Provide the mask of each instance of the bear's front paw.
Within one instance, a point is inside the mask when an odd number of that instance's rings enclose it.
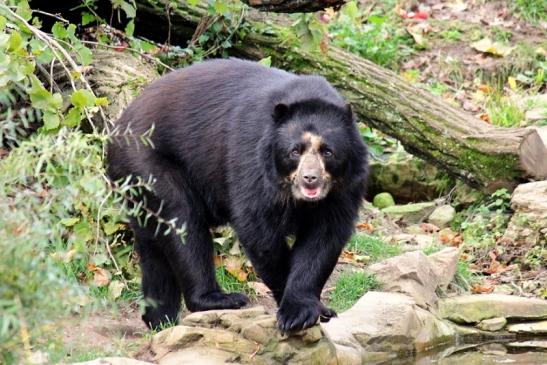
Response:
[[[320,303],[320,321],[323,322],[329,322],[331,318],[337,317],[337,313],[332,309],[326,306],[322,303]]]
[[[311,327],[316,324],[322,312],[321,311],[322,304],[315,298],[288,300],[284,298],[277,313],[277,321],[279,329],[284,333],[297,331]]]

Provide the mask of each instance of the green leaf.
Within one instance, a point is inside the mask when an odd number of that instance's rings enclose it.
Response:
[[[54,36],[59,39],[65,39],[67,36],[67,31],[62,22],[56,22],[52,27],[51,31]]]
[[[125,32],[127,36],[132,37],[134,33],[134,31],[135,25],[134,20],[130,20],[132,21],[129,21],[125,28]]]
[[[69,127],[77,127],[82,119],[82,116],[81,109],[77,107],[72,107],[68,112],[65,117],[63,121],[63,124]]]
[[[72,94],[71,98],[71,102],[73,106],[81,108],[87,107],[91,107],[95,105],[95,98],[93,94],[89,91],[88,90],[80,89],[81,90],[77,90]]]
[[[23,47],[23,40],[19,32],[14,31],[11,34],[9,42],[8,50],[12,52],[15,52],[19,50]]]
[[[189,0],[187,1],[190,6],[195,7],[199,2],[199,0]]]
[[[7,19],[4,17],[0,15],[0,31],[3,31],[5,28],[7,23]]]
[[[226,1],[222,0],[215,0],[213,7],[215,12],[218,14],[222,14],[221,15],[228,11],[228,5]]]
[[[48,103],[48,109],[51,111],[56,111],[62,107],[63,103],[62,95],[59,93],[55,93],[49,98]]]
[[[95,21],[96,19],[96,17],[92,14],[87,12],[83,12],[81,18],[81,25],[84,26],[85,26]]]
[[[84,243],[91,240],[93,237],[93,231],[92,227],[90,223],[84,220],[78,223],[74,226],[74,231],[76,235],[76,240],[80,242]]]
[[[260,64],[269,67],[271,66],[271,60],[272,62],[271,56],[269,56],[267,57],[262,59],[257,62]]]
[[[103,223],[103,229],[105,234],[110,235],[120,230],[124,227],[122,224],[111,222],[105,222],[107,223]]]
[[[58,128],[60,124],[60,119],[57,113],[55,112],[46,111],[43,115],[44,126],[46,130],[50,130]]]
[[[90,174],[86,174],[80,179],[79,183],[82,188],[87,192],[91,194],[95,194],[100,192],[104,189],[104,185],[102,180],[97,176],[92,175]]]
[[[125,1],[124,0],[121,4],[121,8],[122,8],[128,18],[135,18],[136,14],[136,10],[134,6],[131,4]]]
[[[89,65],[92,61],[93,57],[92,53],[90,49],[82,45],[83,46],[77,47],[77,52],[80,63],[85,66]]]
[[[95,105],[98,106],[108,106],[109,104],[108,98],[106,97],[96,97],[95,100]]]
[[[43,110],[49,107],[49,100],[52,96],[50,92],[46,90],[38,79],[35,75],[31,75],[30,80],[31,78],[31,88],[27,89],[27,92],[30,97],[31,103],[34,108],[41,109]]]
[[[69,227],[75,225],[81,219],[77,217],[73,217],[71,218],[65,218],[60,221],[61,224],[67,227]]]

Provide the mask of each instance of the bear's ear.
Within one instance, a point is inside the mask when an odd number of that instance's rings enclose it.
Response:
[[[288,113],[289,109],[289,108],[286,104],[282,103],[277,103],[274,108],[273,115],[272,114],[275,123],[280,123],[284,120]]]
[[[346,103],[344,108],[345,114],[345,119],[347,122],[347,123],[351,124],[353,123],[355,119],[353,111],[353,109],[350,103]]]

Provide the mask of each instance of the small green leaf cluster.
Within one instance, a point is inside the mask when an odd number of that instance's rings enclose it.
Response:
[[[405,59],[413,53],[413,42],[411,36],[403,29],[399,29],[392,24],[388,15],[380,11],[376,10],[369,14],[359,7],[356,1],[351,1],[346,4],[329,24],[329,29],[330,35],[334,44],[366,58],[379,65],[384,66],[393,70],[397,70],[401,60]]]

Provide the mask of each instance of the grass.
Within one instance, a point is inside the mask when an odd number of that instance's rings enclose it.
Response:
[[[348,250],[369,256],[372,262],[374,262],[391,257],[399,255],[401,251],[400,247],[386,243],[380,239],[364,233],[358,233],[353,236],[349,242],[346,248]]]
[[[493,93],[490,97],[486,104],[486,109],[492,124],[501,127],[518,127],[524,119],[524,113],[512,100],[497,93]]]
[[[338,279],[335,289],[332,294],[330,299],[329,304],[333,309],[340,312],[348,309],[364,294],[369,291],[377,289],[380,287],[374,276],[374,275],[363,272],[355,271],[342,273]]]
[[[513,4],[514,8],[524,19],[533,23],[537,23],[541,21],[547,21],[547,8],[545,0],[513,0]]]
[[[243,293],[247,295],[251,298],[254,298],[255,294],[254,290],[248,285],[247,286],[247,281],[241,282],[227,271],[224,266],[219,266],[221,267],[216,268],[216,277],[217,281],[221,287],[225,292],[232,293]],[[248,281],[253,281],[250,277]]]

